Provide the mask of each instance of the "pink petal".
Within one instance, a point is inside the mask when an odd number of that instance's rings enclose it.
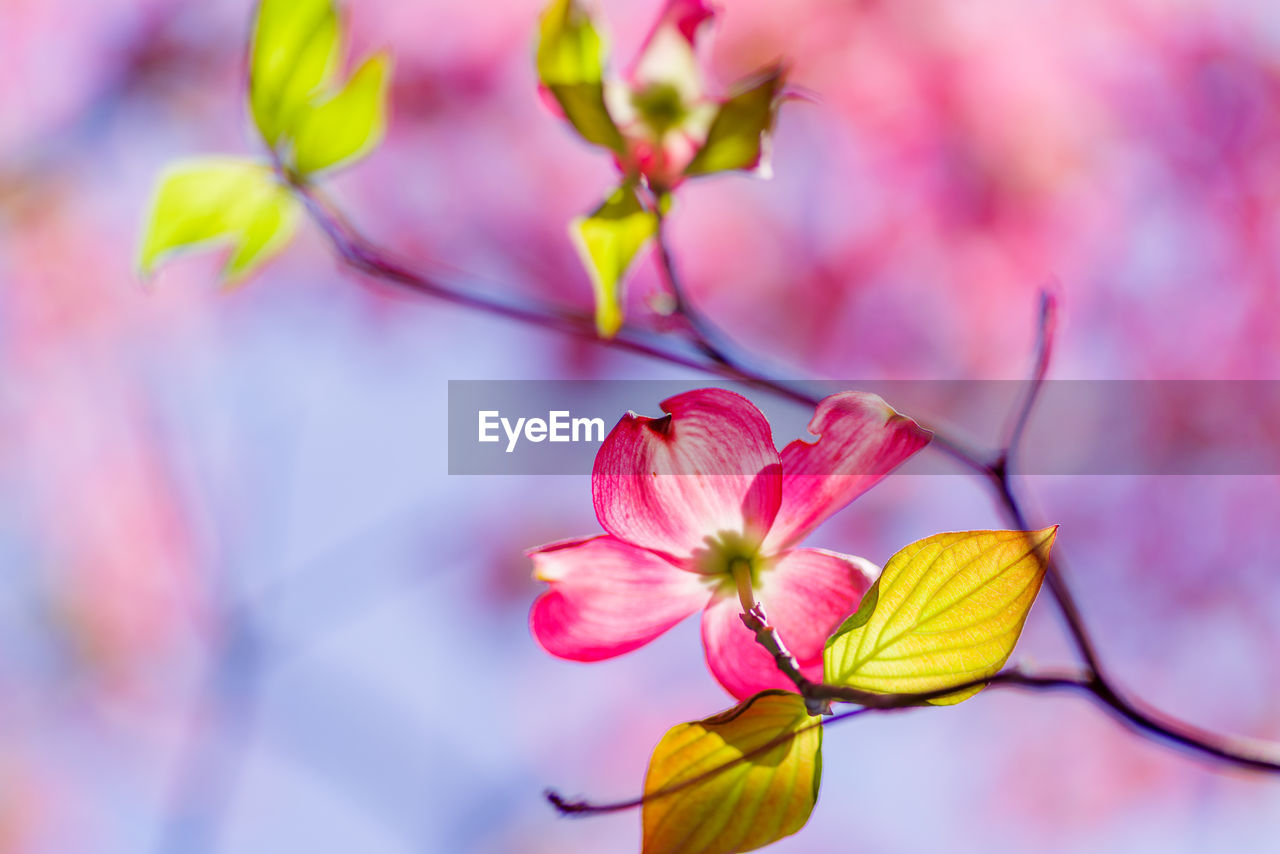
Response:
[[[645,39],[625,77],[631,87],[638,90],[654,84],[663,83],[674,86],[687,106],[699,101],[705,96],[705,89],[695,53],[697,35],[703,24],[715,15],[705,0],[669,0],[659,18]]]
[[[672,28],[677,32],[693,47],[698,29],[707,21],[715,17],[715,11],[711,5],[703,0],[668,0],[663,12],[646,38],[640,52],[644,53],[658,31],[666,27]]]
[[[606,535],[555,543],[530,551],[536,578],[549,582],[551,588],[536,600],[529,615],[533,636],[551,654],[576,661],[594,661],[620,655],[643,645],[701,608],[708,601],[709,590],[696,574],[678,568],[657,555]]]
[[[657,419],[627,413],[608,436],[596,457],[592,482],[595,511],[604,529],[619,539],[682,559],[707,546],[707,540],[725,534],[743,538],[750,546],[758,545],[767,533],[779,506],[781,491],[779,458],[766,419],[747,399],[723,389],[704,389],[680,394],[661,403],[667,415]]]
[[[907,417],[896,412],[877,395],[863,392],[845,392],[822,399],[808,428],[820,437],[817,442],[793,441],[781,452],[784,478],[782,504],[765,545],[766,552],[788,548],[798,543],[823,521],[869,489],[887,474],[928,443],[933,435]]]
[[[772,568],[762,572],[761,589],[754,591],[769,620],[799,664],[804,675],[815,682],[822,679],[822,655],[825,641],[834,629],[854,611],[880,569],[864,559],[816,549],[797,549],[780,555]],[[772,688],[794,690],[794,684],[779,672],[773,659],[756,641],[754,633],[743,624],[738,596],[728,590],[717,595],[703,615],[702,632],[708,665],[719,682],[738,699],[744,699],[759,691]]]

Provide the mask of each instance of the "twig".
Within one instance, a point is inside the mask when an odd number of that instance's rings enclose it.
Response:
[[[814,685],[800,670],[798,663],[783,641],[776,629],[769,623],[761,603],[754,603],[751,608],[739,615],[743,622],[755,635],[757,643],[767,650],[774,659],[776,668],[794,684],[805,699],[808,710],[811,715],[827,714],[830,710],[829,698],[822,698],[811,693],[811,689]]]
[[[1052,355],[1056,314],[1055,299],[1047,292],[1042,292],[1037,327],[1037,343],[1034,361],[1021,406],[1015,411],[1006,444],[987,473],[1005,515],[1016,530],[1031,530],[1028,520],[1015,494],[1012,479],[1023,433],[1046,376]],[[1047,560],[1046,580],[1052,595],[1063,614],[1069,632],[1084,662],[1110,690],[1110,685],[1102,670],[1099,658],[1075,598],[1068,586],[1061,569],[1061,559],[1049,556]],[[1113,697],[1119,693],[1111,690]]]
[[[562,814],[575,816],[624,811],[679,792],[702,783],[738,765],[751,760],[791,741],[797,736],[814,728],[875,711],[870,708],[860,708],[842,713],[823,720],[817,720],[797,730],[784,732],[764,744],[745,752],[741,755],[697,775],[629,800],[609,803],[595,804],[585,800],[569,800],[553,789],[547,789],[543,795]]]
[[[1001,686],[1033,690],[1078,689],[1088,690],[1088,678],[1082,674],[1037,674],[1011,669],[986,678],[973,680],[943,689],[912,694],[874,695],[877,705],[867,705],[815,721],[797,730],[784,732],[769,741],[730,760],[692,777],[626,801],[598,804],[583,800],[568,800],[554,790],[546,790],[545,795],[550,803],[563,814],[576,815],[596,814],[628,810],[698,785],[740,764],[747,762],[793,740],[797,736],[815,728],[873,712],[898,711],[919,706],[931,699],[980,686]]]
[[[473,310],[581,339],[602,347],[629,352],[703,373],[714,374],[764,389],[801,404],[815,406],[820,398],[783,380],[775,379],[735,364],[702,360],[659,346],[657,337],[646,335],[626,326],[610,339],[600,338],[593,321],[588,315],[542,304],[522,304],[455,288],[392,259],[392,255],[361,236],[314,188],[295,183],[295,188],[312,218],[321,229],[344,264],[355,271],[419,294]]]
[[[1014,412],[1003,448],[995,464],[1002,469],[1011,468],[1013,456],[1020,450],[1023,435],[1047,373],[1053,349],[1056,320],[1056,298],[1048,290],[1040,293],[1040,308],[1037,326],[1037,340],[1032,372],[1023,395],[1022,403]]]
[[[755,599],[748,566],[740,565],[732,569],[742,610],[740,617],[746,627],[754,633],[757,643],[770,653],[777,669],[793,683],[804,698],[809,715],[818,715],[831,712],[829,699],[812,696],[810,690],[814,683],[804,676],[797,661],[786,646],[776,628],[769,623],[762,604]]]
[[[733,370],[738,370],[738,366],[719,342],[725,338],[719,329],[703,316],[690,300],[676,272],[674,260],[668,244],[665,218],[655,205],[657,221],[655,241],[659,265],[674,301],[675,308],[674,313],[683,318],[696,345],[710,360]]]
[[[976,687],[1000,687],[1036,691],[1077,690],[1099,699],[1133,725],[1146,729],[1163,738],[1221,759],[1229,759],[1205,748],[1203,744],[1182,740],[1144,719],[1133,720],[1126,706],[1103,699],[1107,689],[1094,674],[1086,672],[1036,673],[1014,668],[985,679],[975,679],[952,686],[925,692],[883,695],[811,683],[814,693],[842,701],[867,702],[859,708],[839,713],[796,730],[784,732],[764,744],[695,776],[625,801],[597,804],[584,800],[569,800],[551,788],[544,793],[547,799],[561,814],[577,816],[616,812],[634,808],[698,785],[738,765],[749,761],[791,741],[797,736],[816,727],[829,725],[853,717],[875,712],[900,711],[919,707],[931,700]],[[1229,761],[1259,770],[1280,771],[1280,760],[1259,755],[1244,763],[1233,757]]]

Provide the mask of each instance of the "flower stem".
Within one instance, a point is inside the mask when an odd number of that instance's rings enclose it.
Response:
[[[748,560],[738,559],[733,561],[731,570],[735,582],[740,604],[744,613],[749,613],[757,606],[752,589],[751,568]]]

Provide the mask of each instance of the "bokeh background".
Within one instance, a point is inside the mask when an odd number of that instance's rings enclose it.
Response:
[[[527,635],[526,612],[537,591],[523,548],[596,530],[586,477],[449,477],[445,471],[447,379],[683,378],[670,368],[369,286],[341,270],[313,229],[240,291],[217,290],[215,257],[181,259],[144,290],[132,272],[139,220],[157,170],[178,155],[254,151],[241,103],[249,0],[0,0],[0,852],[621,852],[638,850],[639,814],[558,819],[539,797],[544,785],[605,799],[637,793],[649,751],[667,727],[729,705],[703,666],[695,622],[626,657],[588,667],[550,659]],[[921,2],[734,0],[707,46],[707,74],[720,86],[781,55],[812,98],[783,109],[770,181],[732,175],[685,186],[670,227],[692,298],[744,346],[796,379],[1010,379],[1026,373],[1038,287],[1055,277],[1062,315],[1053,377],[1101,379],[1280,379],[1280,12],[1270,0],[1088,0]],[[827,733],[824,789],[810,826],[772,851],[1190,852],[1275,850],[1280,782],[1213,767],[1131,735],[1083,699],[990,693],[956,708],[854,720]],[[348,14],[357,51],[389,44],[397,60],[387,143],[331,187],[356,223],[398,252],[477,288],[588,307],[590,289],[564,233],[567,219],[595,204],[613,178],[607,158],[579,143],[537,100],[530,53],[538,0],[361,0]],[[1215,730],[1280,739],[1280,482],[1258,477],[1035,477],[1027,485],[1042,521],[1055,522],[1085,614],[1115,675],[1148,701]],[[818,532],[810,543],[883,560],[907,542],[934,532],[1000,524],[980,484],[965,477],[892,477]],[[659,0],[598,0],[621,62],[638,46]],[[1017,657],[1043,663],[1070,661],[1049,600],[1035,609]],[[645,258],[632,285],[632,317],[650,324],[656,272]],[[758,396],[765,412],[795,421],[794,405]]]

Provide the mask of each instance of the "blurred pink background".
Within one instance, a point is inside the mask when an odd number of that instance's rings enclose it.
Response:
[[[529,639],[525,615],[537,591],[523,548],[595,529],[587,477],[448,477],[443,426],[448,378],[679,377],[671,368],[361,285],[340,269],[313,228],[241,291],[218,292],[212,256],[177,261],[146,291],[132,272],[139,220],[157,170],[179,155],[253,152],[240,89],[249,2],[4,0],[0,23],[0,852],[328,851],[557,854],[638,850],[639,814],[560,820],[539,796],[544,785],[605,799],[637,794],[649,751],[667,727],[731,704],[706,672],[693,622],[625,658],[586,667],[549,658]],[[783,108],[769,181],[734,175],[687,184],[671,220],[673,245],[693,299],[738,341],[795,378],[1015,378],[1027,371],[1037,290],[1056,275],[1062,317],[1053,377],[1280,379],[1280,13],[1272,2],[1118,0],[938,2],[737,1],[722,14],[707,56],[710,79],[722,85],[781,55],[813,99]],[[1083,699],[990,693],[953,709],[853,720],[827,733],[823,794],[808,828],[770,851],[1178,852],[1271,850],[1280,813],[1280,782],[1212,767],[1129,734]],[[331,188],[358,224],[402,253],[491,292],[531,294],[587,308],[591,293],[564,230],[611,186],[609,158],[583,145],[538,102],[530,56],[538,1],[365,0],[348,10],[357,52],[386,44],[396,52],[392,126],[384,147]],[[1058,545],[1113,673],[1146,700],[1206,727],[1280,740],[1280,484],[1276,477],[1036,477],[1028,486],[1041,520],[1062,524]],[[942,476],[890,478],[810,540],[881,562],[907,542],[934,532],[1001,524],[977,481]],[[598,0],[622,67],[657,12],[658,0]],[[1048,664],[1070,660],[1051,601],[1037,606],[1016,657]],[[642,324],[658,281],[647,257],[632,284],[631,315]],[[758,395],[761,408],[795,419],[794,405]]]

